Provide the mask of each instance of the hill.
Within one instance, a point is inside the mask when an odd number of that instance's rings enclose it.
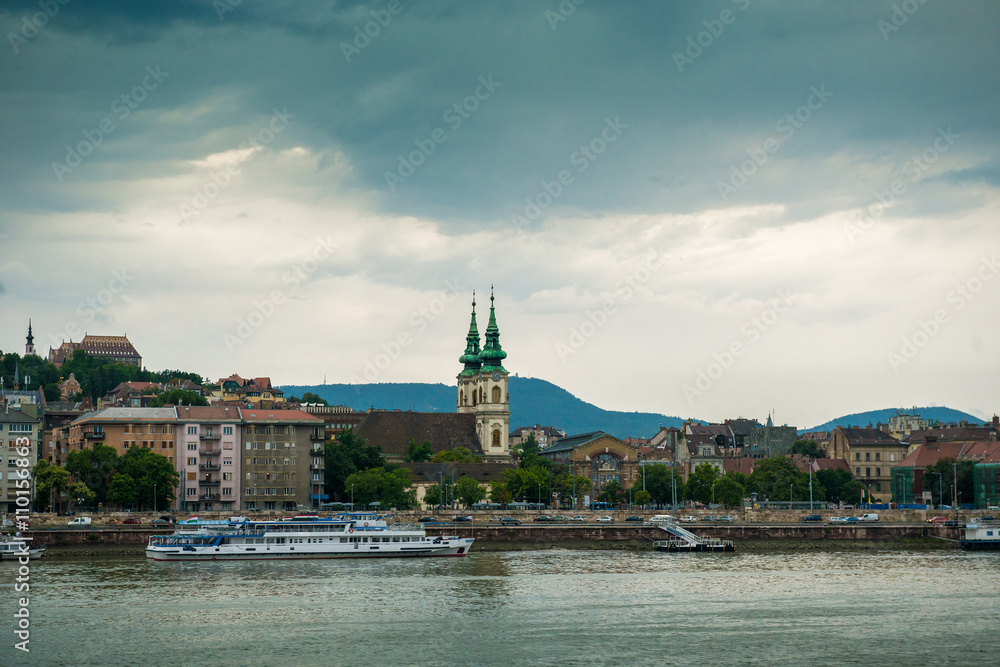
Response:
[[[510,376],[511,410],[511,427],[541,425],[555,426],[571,434],[602,430],[618,437],[650,437],[659,430],[659,425],[681,427],[683,418],[651,413],[608,411],[581,400],[565,390],[545,380]],[[306,391],[315,393],[334,405],[345,405],[357,410],[366,410],[370,408],[409,410],[420,412],[450,412],[455,410],[456,388],[450,385],[421,383],[380,383],[359,385],[335,384],[304,386],[292,385],[280,387],[289,395],[301,396]]]
[[[846,415],[808,429],[799,429],[800,433],[804,431],[823,431],[830,430],[838,426],[855,426],[866,427],[870,424],[888,423],[889,418],[899,412],[901,408],[889,408]],[[983,420],[967,413],[947,407],[917,407],[905,410],[911,413],[915,412],[925,419],[937,420],[944,423],[957,422],[964,420],[974,424],[982,424]]]

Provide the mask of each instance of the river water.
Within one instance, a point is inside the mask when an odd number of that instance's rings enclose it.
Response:
[[[545,550],[541,551],[474,553],[467,558],[187,563],[156,563],[139,558],[66,559],[48,558],[31,562],[31,654],[13,650],[14,591],[5,584],[0,605],[4,615],[0,665],[343,665],[478,664],[514,665],[723,664],[956,664],[997,664],[1000,646],[1000,553],[966,553],[958,551],[808,552],[755,554],[663,554],[654,552]],[[11,563],[1,563],[0,575],[11,580]]]

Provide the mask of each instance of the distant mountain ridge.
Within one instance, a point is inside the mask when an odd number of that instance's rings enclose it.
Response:
[[[681,427],[684,418],[651,413],[608,411],[579,399],[560,387],[541,379],[510,376],[509,380],[511,403],[511,430],[520,426],[553,426],[572,434],[601,430],[620,438],[633,437],[650,437],[662,427]],[[456,410],[457,387],[441,384],[417,383],[381,383],[356,385],[344,384],[314,385],[310,386],[288,385],[280,387],[288,395],[300,396],[307,391],[317,394],[333,405],[345,405],[357,410],[366,410],[370,408],[409,410],[420,412],[452,412]]]
[[[807,431],[826,431],[831,430],[838,426],[854,426],[865,428],[870,424],[874,427],[879,423],[888,423],[890,418],[899,412],[917,413],[923,419],[937,420],[943,423],[958,422],[964,420],[977,425],[984,423],[983,419],[958,410],[946,407],[929,407],[901,408],[890,408],[863,412],[846,415],[808,429],[799,429],[799,433]]]
[[[511,398],[511,428],[539,425],[556,427],[571,435],[601,430],[620,438],[633,437],[652,437],[661,426],[681,428],[685,418],[654,413],[608,411],[579,399],[564,389],[542,379],[513,376],[509,378]],[[281,387],[288,395],[300,396],[307,391],[317,394],[333,405],[346,405],[360,412],[371,408],[423,412],[453,412],[456,408],[456,387],[452,385],[423,383],[379,383],[366,384],[285,385]],[[842,416],[811,428],[800,428],[798,432],[831,430],[837,426],[866,426],[888,421],[900,408],[887,408]],[[964,420],[978,424],[984,421],[965,412],[945,407],[920,407],[915,409],[922,417],[947,423]]]

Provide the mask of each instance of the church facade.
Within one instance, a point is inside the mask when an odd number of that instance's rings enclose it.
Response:
[[[475,300],[473,296],[471,321],[464,354],[458,357],[464,368],[458,375],[457,413],[475,415],[477,431],[484,455],[489,459],[508,459],[510,455],[509,439],[510,421],[508,382],[509,373],[502,365],[507,355],[501,346],[499,339],[500,334],[495,315],[494,298],[491,292],[490,314],[483,347],[480,349],[480,337],[476,323]]]

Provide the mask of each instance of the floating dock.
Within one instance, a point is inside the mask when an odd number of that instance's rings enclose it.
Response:
[[[654,541],[653,548],[658,551],[673,552],[693,552],[697,551],[730,552],[735,551],[734,543],[730,540],[724,540],[700,536],[673,523],[666,523],[658,526],[659,529],[664,531],[671,535],[671,539]]]

